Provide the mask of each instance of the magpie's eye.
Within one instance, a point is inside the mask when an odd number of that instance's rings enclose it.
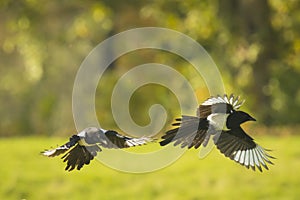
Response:
[[[233,113],[233,110],[230,110],[230,113]]]

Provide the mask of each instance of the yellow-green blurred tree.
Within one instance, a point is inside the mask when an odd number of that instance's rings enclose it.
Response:
[[[297,110],[300,110],[300,91],[298,82],[300,79],[299,27],[300,23],[300,15],[298,11],[300,7],[300,1],[296,0],[292,1],[270,0],[235,0],[223,1],[219,0],[207,1],[200,1],[196,0],[188,1],[171,1],[173,0],[161,1],[157,0],[144,7],[143,16],[156,19],[159,26],[166,26],[184,32],[196,39],[206,48],[218,65],[225,80],[227,91],[237,93],[241,93],[247,100],[247,105],[253,114],[258,117],[263,123],[268,125],[277,124],[296,124],[300,122],[300,118]]]
[[[278,124],[296,124],[300,122],[298,111],[300,107],[300,91],[299,87],[300,73],[300,16],[299,12],[300,4],[298,0],[285,1],[279,0],[232,0],[228,1],[214,0],[210,1],[194,0],[183,1],[175,0],[167,0],[141,1],[135,0],[125,1],[46,1],[28,0],[18,1],[6,0],[0,2],[0,93],[1,135],[66,133],[74,128],[72,116],[71,102],[73,82],[78,68],[85,57],[97,44],[110,36],[127,29],[145,26],[160,26],[180,31],[197,40],[212,56],[219,67],[225,81],[227,91],[242,95],[247,101],[247,108],[265,124],[271,125]],[[157,62],[173,66],[178,70],[187,74],[192,71],[185,71],[188,64],[183,60],[167,53],[141,51],[134,56],[125,57],[119,59],[111,65],[106,80],[111,87],[107,87],[107,92],[99,88],[96,101],[98,114],[100,119],[106,121],[107,126],[115,126],[110,112],[110,99],[111,89],[116,80],[127,70],[139,64],[150,62]],[[130,110],[140,124],[148,123],[147,107],[155,101],[162,102],[174,115],[179,111],[177,102],[167,89],[157,88],[155,95],[146,88],[141,95],[136,94],[132,104],[137,108]],[[202,100],[207,97],[207,93],[203,94]],[[171,97],[170,101],[164,100]]]

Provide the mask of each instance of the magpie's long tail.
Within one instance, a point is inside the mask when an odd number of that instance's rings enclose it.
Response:
[[[54,157],[64,153],[67,151],[76,144],[77,144],[80,139],[80,137],[76,135],[73,135],[69,140],[69,142],[65,143],[65,144],[58,147],[54,149],[46,150],[40,153],[42,153],[42,155],[50,157]]]
[[[206,127],[200,127],[204,125],[202,122],[204,120],[198,117],[190,116],[182,116],[182,118],[177,118],[175,123],[171,124],[174,126],[180,126],[166,132],[162,137],[163,140],[160,143],[161,146],[164,146],[172,142],[174,142],[174,146],[181,144],[181,148],[186,146],[190,147],[199,129],[203,129]]]

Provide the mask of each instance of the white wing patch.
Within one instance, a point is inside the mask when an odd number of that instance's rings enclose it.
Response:
[[[210,125],[211,125],[217,130],[224,130],[228,129],[226,127],[226,120],[229,114],[217,113],[212,113],[214,114],[210,114],[207,118],[207,121],[208,119]]]
[[[41,153],[44,154],[42,155],[50,157],[55,154],[56,150],[57,149],[49,149],[51,150],[47,150]]]
[[[128,147],[136,146],[146,144],[147,142],[151,142],[152,140],[151,138],[147,137],[142,137],[140,138],[133,138],[129,140],[128,140],[125,142]]]
[[[85,138],[86,136],[86,129],[83,130],[77,134],[80,138]]]
[[[42,155],[50,157],[53,157],[59,155],[63,153],[69,149],[65,144],[64,146],[58,147],[54,149],[47,150],[43,152],[42,151]]]
[[[274,164],[269,160],[269,158],[273,158],[272,156],[268,155],[266,151],[269,151],[264,149],[258,145],[256,145],[256,147],[252,149],[247,149],[235,151],[233,154],[233,160],[234,160],[242,165],[246,166],[247,168],[252,167],[250,168],[255,169],[256,166],[261,172],[262,170],[262,166],[266,169],[268,169],[266,162],[270,164]]]
[[[240,108],[241,106],[244,102],[244,100],[240,101],[240,97],[238,96],[236,97],[232,94],[228,97],[226,93],[223,97],[219,96],[219,95],[215,97],[211,97],[202,103],[201,105],[212,105],[220,103],[226,103],[232,105],[233,108],[236,109]]]

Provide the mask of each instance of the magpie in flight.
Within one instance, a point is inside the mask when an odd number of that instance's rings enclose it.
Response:
[[[148,137],[134,138],[129,137],[118,134],[117,131],[100,129],[95,127],[88,127],[83,130],[76,135],[71,136],[68,142],[63,145],[58,147],[54,149],[46,150],[41,153],[45,156],[54,157],[65,153],[66,154],[62,157],[63,161],[68,163],[65,170],[70,171],[76,168],[79,170],[83,167],[84,164],[88,165],[93,158],[97,155],[97,152],[102,152],[101,147],[106,148],[116,148],[114,149],[122,148],[126,148],[145,144],[148,142],[152,141],[152,139]]]
[[[177,127],[168,131],[162,136],[161,146],[164,146],[174,141],[174,146],[180,145],[183,148],[190,148],[194,147],[196,149],[203,145],[203,147],[207,146],[209,140],[212,136],[214,143],[220,151],[221,153],[238,163],[248,168],[250,167],[255,171],[256,168],[262,172],[262,167],[268,170],[267,163],[273,164],[270,159],[275,159],[267,153],[271,150],[260,147],[241,127],[241,124],[248,121],[257,121],[247,113],[242,111],[237,111],[244,102],[245,101],[240,101],[239,97],[235,97],[232,93],[229,97],[225,94],[222,98],[222,96],[211,97],[201,104],[198,108],[196,117],[183,115],[182,118],[176,118],[177,123],[171,124]]]

